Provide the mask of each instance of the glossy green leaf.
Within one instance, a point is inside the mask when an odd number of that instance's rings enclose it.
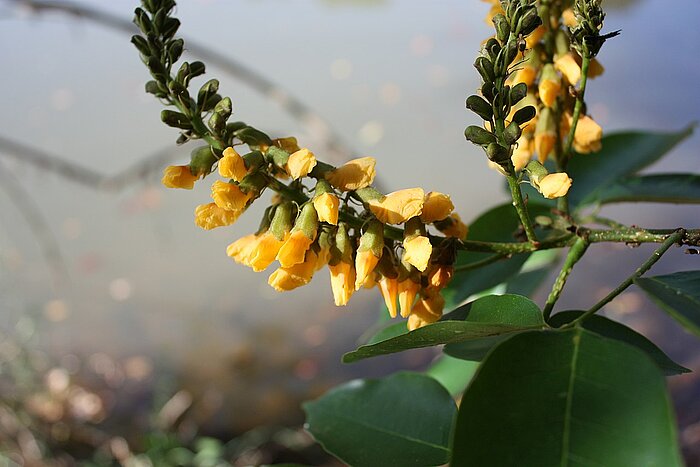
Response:
[[[495,286],[506,281],[511,277],[518,273],[530,254],[522,254],[514,255],[509,259],[504,259],[479,268],[460,272],[458,267],[481,261],[494,255],[490,253],[460,252],[455,265],[457,270],[453,280],[443,292],[448,309],[455,307],[472,295]],[[512,205],[508,203],[491,209],[480,216],[470,225],[468,240],[499,242],[517,242],[515,235],[520,227],[520,222],[516,212]],[[547,214],[550,210],[546,206],[530,203],[529,208],[532,217]]]
[[[541,310],[536,304],[526,297],[515,295],[504,295],[500,296],[488,296],[461,307],[444,317],[447,319],[464,319],[468,321],[487,323],[505,323],[519,327],[520,329],[507,333],[470,339],[447,344],[443,350],[445,354],[464,360],[481,361],[491,349],[499,343],[511,337],[513,332],[520,332],[534,328],[541,328],[545,326]]]
[[[651,466],[673,467],[683,465],[677,443],[676,426],[662,373],[644,353],[625,343],[605,338],[581,328],[565,331],[537,331],[518,334],[495,348],[486,358],[462,398],[452,445],[452,466],[510,466],[529,467],[552,466],[603,466],[610,467]]]
[[[582,323],[583,327],[588,330],[607,338],[621,341],[633,346],[646,353],[659,367],[665,375],[670,376],[689,372],[692,371],[676,363],[667,356],[663,351],[647,338],[634,330],[620,323],[599,315],[592,315]],[[550,325],[554,327],[559,327],[572,321],[583,313],[583,311],[564,311],[553,315],[550,320]]]
[[[527,298],[512,295],[487,296],[465,305],[444,316],[442,320],[412,331],[408,332],[377,342],[361,346],[357,350],[344,354],[342,362],[349,363],[371,357],[404,351],[412,349],[493,337],[534,328],[542,328],[544,324],[539,308]]]
[[[684,271],[667,275],[643,278],[639,278],[634,282],[640,287],[651,297],[653,301],[690,331],[700,336],[700,271]]]
[[[693,128],[689,127],[678,132],[664,133],[657,133],[633,131],[611,134],[603,138],[601,151],[592,154],[574,155],[567,168],[567,172],[574,181],[569,192],[569,199],[572,206],[581,206],[595,202],[595,190],[612,184],[619,179],[636,173],[658,160],[670,151],[676,145],[692,134]]]
[[[402,372],[380,380],[355,380],[333,389],[317,400],[305,403],[303,407],[307,415],[306,428],[326,450],[348,464],[358,466],[377,466],[384,467],[389,465],[418,466],[440,465],[447,462],[449,455],[449,439],[456,412],[456,406],[449,393],[433,378],[419,374]]]
[[[478,367],[478,363],[454,358],[447,355],[441,355],[425,372],[425,374],[432,377],[445,387],[451,395],[455,396],[462,393],[473,377]]]
[[[635,176],[624,178],[597,190],[587,199],[589,204],[605,204],[627,202],[642,202],[688,204],[700,204],[700,175],[692,174],[656,174],[652,175]]]

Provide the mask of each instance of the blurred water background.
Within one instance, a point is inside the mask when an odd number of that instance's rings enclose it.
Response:
[[[39,12],[12,0],[0,1],[0,174],[0,325],[5,337],[5,359],[20,352],[7,343],[20,341],[39,353],[39,367],[82,381],[100,397],[88,405],[99,422],[100,414],[117,413],[116,425],[133,434],[172,394],[187,394],[197,409],[194,420],[201,431],[228,436],[265,424],[293,424],[302,421],[299,403],[355,376],[379,376],[400,368],[423,368],[434,354],[418,351],[344,367],[338,360],[377,319],[380,299],[376,290],[357,293],[346,309],[333,308],[327,273],[319,274],[308,287],[281,295],[267,286],[267,274],[257,274],[232,262],[225,254],[226,244],[258,227],[259,205],[231,227],[205,233],[192,223],[193,208],[209,199],[205,182],[193,191],[167,190],[158,184],[163,160],[118,190],[97,189],[59,175],[52,164],[37,166],[16,155],[6,139],[47,152],[108,177],[120,173],[159,151],[172,163],[186,163],[190,148],[175,147],[176,132],[159,123],[160,104],[142,90],[148,75],[126,33],[59,12]],[[379,181],[385,191],[415,186],[449,193],[465,221],[506,200],[500,175],[489,170],[481,153],[463,140],[463,128],[477,120],[464,109],[464,97],[476,90],[478,77],[471,64],[481,41],[491,33],[483,19],[489,6],[478,1],[318,0],[183,1],[177,6],[182,35],[252,69],[280,87],[272,93],[261,93],[223,69],[209,65],[207,76],[220,78],[223,93],[233,98],[235,116],[276,136],[295,135],[321,158],[340,164],[344,155],[326,144],[329,130],[315,118],[296,119],[278,104],[287,95],[297,97],[333,126],[338,144],[355,154],[376,156]],[[699,118],[697,93],[700,2],[696,0],[607,0],[606,30],[622,29],[622,35],[606,44],[599,59],[607,69],[586,91],[590,112],[606,131],[638,128],[676,131]],[[562,299],[562,308],[582,308],[601,297],[649,255],[651,249],[597,244],[575,270]],[[637,290],[631,289],[606,308],[607,314],[644,332],[681,364],[700,371],[700,344],[655,310]],[[601,214],[646,227],[698,227],[700,216],[696,206],[623,205],[604,209]],[[695,373],[670,379],[686,446],[700,445],[700,408],[696,402],[700,383]],[[696,133],[651,171],[697,171],[700,136]],[[699,259],[675,250],[654,267],[654,274],[700,267]],[[77,3],[130,21],[135,1]]]

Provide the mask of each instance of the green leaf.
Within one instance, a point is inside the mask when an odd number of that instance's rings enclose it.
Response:
[[[663,351],[647,338],[621,323],[609,319],[599,315],[591,315],[581,325],[586,329],[607,338],[621,341],[633,346],[644,352],[656,363],[666,376],[681,374],[692,371],[676,363],[667,356]],[[563,311],[552,316],[549,324],[554,327],[560,327],[565,324],[570,322],[581,315],[584,311]]]
[[[700,175],[694,174],[657,174],[628,177],[596,190],[593,194],[586,198],[590,204],[605,204],[627,202],[649,202],[660,203],[693,204],[700,203]]]
[[[611,134],[603,138],[601,152],[583,155],[577,154],[571,159],[566,171],[573,180],[572,186],[569,192],[569,200],[572,206],[581,206],[595,202],[595,196],[593,192],[600,188],[611,184],[620,178],[634,174],[658,160],[679,143],[692,134],[693,126],[677,132],[665,133],[657,133],[634,131]]]
[[[445,387],[451,395],[455,396],[462,393],[473,377],[478,367],[478,363],[454,358],[447,355],[441,355],[425,372],[425,374],[432,377]]]
[[[684,326],[688,330],[700,336],[700,271],[685,271],[667,275],[636,279],[635,283],[643,289],[652,299],[658,305]]]
[[[488,355],[462,398],[453,440],[452,466],[582,466],[626,467],[631,466],[681,466],[682,462],[677,443],[676,426],[663,376],[657,367],[646,355],[630,345],[603,337],[580,328],[565,331],[536,331],[519,334],[501,344]]]
[[[307,415],[306,428],[326,450],[348,464],[367,467],[392,465],[411,466],[439,465],[446,463],[449,457],[449,439],[457,407],[448,392],[435,379],[421,374],[402,372],[380,380],[355,380],[333,389],[315,401],[305,403],[303,407]]]
[[[406,350],[498,336],[530,329],[541,328],[545,325],[539,308],[527,298],[512,295],[487,296],[465,305],[444,316],[442,320],[424,327],[376,342],[361,346],[357,350],[344,354],[343,363],[349,363],[371,357],[399,352]]]
[[[447,355],[464,360],[481,361],[493,347],[512,336],[512,333],[535,328],[543,328],[545,325],[541,311],[537,305],[526,297],[515,295],[504,295],[500,296],[487,296],[470,303],[446,315],[444,319],[464,319],[468,322],[499,323],[515,326],[519,329],[506,333],[478,338],[479,337],[447,344],[443,350]]]
[[[504,282],[518,273],[530,254],[518,254],[509,259],[504,259],[477,269],[456,272],[453,280],[443,292],[448,309],[457,306],[470,296]],[[469,226],[468,240],[499,242],[513,242],[517,241],[514,234],[519,230],[520,222],[517,213],[512,205],[508,203],[491,209],[480,216]],[[459,252],[455,268],[484,260],[494,254],[491,253]],[[530,203],[528,206],[531,217],[548,214],[549,210],[546,206]]]

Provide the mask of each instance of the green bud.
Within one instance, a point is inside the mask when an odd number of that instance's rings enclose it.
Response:
[[[190,171],[195,175],[205,175],[210,173],[213,165],[218,159],[209,145],[196,148],[191,152]]]
[[[147,93],[155,95],[157,97],[162,98],[166,97],[167,93],[163,90],[157,81],[151,80],[145,83],[145,90]]]
[[[207,106],[208,101],[218,92],[219,86],[219,81],[215,79],[211,79],[202,85],[198,92],[197,99],[197,103],[201,110],[205,111]]]
[[[536,108],[533,106],[526,106],[516,111],[513,117],[513,122],[521,125],[533,119],[536,115]]]
[[[169,39],[173,37],[179,28],[181,24],[177,18],[167,17],[162,28],[162,34],[165,39]]]
[[[508,149],[502,146],[497,143],[493,142],[488,145],[486,149],[486,153],[488,158],[492,161],[500,165],[507,165],[510,160],[510,153]]]
[[[510,93],[510,105],[512,106],[516,104],[524,98],[526,97],[528,90],[528,86],[524,83],[519,83],[511,88]]]
[[[208,121],[208,125],[211,130],[218,134],[225,128],[226,122],[225,118],[221,114],[214,112],[211,116]]]
[[[486,82],[482,85],[481,90],[481,92],[487,101],[493,101],[495,97],[495,88],[492,82]]]
[[[503,138],[505,142],[509,145],[514,145],[520,137],[522,133],[520,126],[515,122],[511,122],[505,129],[503,133]]]
[[[476,95],[472,95],[467,98],[466,103],[466,108],[472,111],[481,117],[483,120],[490,121],[493,116],[493,110],[491,104],[489,103],[481,97]]]
[[[296,216],[296,206],[291,202],[284,202],[279,204],[275,210],[270,226],[270,231],[278,240],[282,241],[293,226],[293,221]]]
[[[184,144],[190,140],[190,132],[184,132],[180,134],[176,140],[176,145],[180,145]]]
[[[171,93],[182,101],[184,102],[189,100],[189,93],[187,89],[183,84],[175,80],[173,80],[168,83],[168,87]]]
[[[562,30],[558,30],[555,39],[555,52],[556,56],[560,56],[564,55],[568,53],[570,49],[570,42],[567,34]]]
[[[168,56],[170,63],[174,63],[178,61],[182,55],[184,48],[184,41],[181,39],[177,39],[170,42],[168,46]]]
[[[315,239],[318,228],[318,216],[315,208],[312,202],[307,202],[301,207],[301,211],[296,220],[293,230],[301,230],[307,238]]]
[[[272,141],[269,136],[262,132],[252,127],[246,127],[241,129],[234,132],[235,136],[244,143],[247,144],[252,148],[256,148],[264,145],[268,146],[272,145]]]
[[[271,225],[272,219],[275,213],[277,206],[275,203],[275,205],[271,205],[266,208],[264,212],[257,231],[255,233],[256,235],[260,235],[268,231]]]
[[[192,125],[187,116],[179,112],[168,110],[162,110],[161,113],[161,120],[169,126],[173,127],[187,130],[192,129]]]
[[[290,154],[286,151],[276,146],[270,146],[267,151],[267,155],[268,159],[272,161],[273,164],[281,168],[282,168],[287,164],[288,160]]]
[[[508,39],[510,32],[510,28],[507,20],[504,15],[499,13],[493,17],[493,21],[496,31],[498,40],[503,43]]]
[[[486,57],[480,56],[475,61],[474,65],[477,70],[485,83],[493,83],[495,78],[493,66],[492,62]]]
[[[148,43],[145,38],[139,35],[134,35],[131,39],[132,44],[136,47],[141,54],[146,57],[150,57],[152,52]]]
[[[265,164],[265,158],[263,154],[259,151],[253,151],[249,153],[242,156],[246,167],[250,171],[255,171],[259,168]]]
[[[205,64],[203,62],[199,61],[195,61],[191,63],[190,64],[190,79],[200,76],[204,74],[206,70]]]
[[[214,108],[214,113],[220,115],[224,120],[228,120],[232,113],[232,103],[230,97],[225,97],[218,102]]]
[[[159,9],[160,5],[158,0],[143,0],[142,3],[143,7],[149,12],[153,14],[154,13]]]
[[[190,73],[190,67],[188,62],[183,62],[180,67],[176,75],[175,81],[182,84],[187,85],[187,80]]]
[[[349,236],[347,230],[347,224],[341,222],[338,226],[335,237],[335,241],[331,249],[331,257],[329,261],[329,265],[337,265],[340,261],[353,264],[352,256],[354,248],[352,240]]]
[[[254,172],[245,176],[239,184],[240,189],[245,193],[253,193],[257,198],[263,190],[267,187],[268,181],[267,177],[262,173],[258,172]]]
[[[483,146],[495,142],[496,140],[495,136],[490,132],[481,127],[472,125],[466,128],[464,133],[467,140],[477,145]]]
[[[537,12],[536,8],[532,7],[522,17],[520,23],[520,29],[516,32],[525,36],[530,34],[538,27],[542,24],[542,20],[539,16]]]
[[[135,16],[133,22],[138,26],[140,30],[146,33],[154,31],[153,25],[148,15],[144,10],[140,8],[135,8]]]
[[[501,62],[503,66],[504,71],[515,59],[519,51],[517,41],[511,40],[506,44],[505,51],[501,56],[503,61]]]
[[[543,178],[548,175],[548,170],[537,160],[531,160],[528,164],[524,169],[530,179],[535,185],[535,187],[539,185],[539,181]]]
[[[371,250],[373,255],[380,258],[382,255],[384,244],[384,225],[379,221],[375,219],[369,221],[364,232],[361,237],[359,246],[357,252]]]
[[[146,64],[150,71],[153,77],[160,81],[164,81],[165,77],[167,73],[164,67],[156,57],[149,57],[146,62]]]
[[[484,52],[493,63],[501,50],[501,45],[497,40],[493,38],[489,38],[485,44],[483,48]]]

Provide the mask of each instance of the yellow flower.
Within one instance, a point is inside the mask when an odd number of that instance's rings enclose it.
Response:
[[[562,172],[563,173],[553,173],[545,176],[535,182],[535,188],[546,198],[551,199],[560,197],[566,195],[572,183],[572,181],[567,174]]]
[[[544,35],[546,31],[545,25],[540,25],[525,39],[526,43],[526,49],[530,49],[534,48],[536,44],[540,42]]]
[[[256,243],[253,246],[244,260],[244,264],[245,264],[252,268],[255,272],[259,272],[265,270],[270,264],[274,262],[278,253],[285,241],[278,240],[273,233],[269,231],[257,237]]]
[[[437,192],[428,192],[425,196],[420,219],[427,224],[444,219],[455,209],[449,195]]]
[[[540,163],[544,163],[549,155],[553,150],[557,140],[556,125],[551,109],[547,108],[543,108],[538,120],[535,132],[534,141],[535,151],[537,152]]]
[[[335,194],[328,192],[319,195],[314,198],[313,201],[314,206],[317,212],[319,221],[326,222],[333,225],[337,225],[338,221],[339,203],[339,199]]]
[[[413,307],[417,295],[420,288],[420,284],[408,278],[398,283],[398,298],[400,310],[400,316],[404,318],[408,317]]]
[[[300,150],[296,137],[286,137],[284,138],[273,139],[273,145],[277,146],[290,154]]]
[[[591,118],[587,116],[581,116],[578,121],[574,136],[574,149],[579,153],[584,154],[599,151],[602,146],[601,141],[603,132],[601,127]]]
[[[563,24],[568,27],[571,28],[577,26],[578,22],[572,8],[567,8],[562,12]]]
[[[547,107],[552,107],[558,96],[561,90],[561,80],[552,64],[546,64],[543,68],[539,85],[539,94],[541,102]]]
[[[407,325],[409,330],[411,331],[432,323],[438,321],[442,315],[442,311],[444,307],[445,301],[439,293],[423,298],[415,304],[409,317]]]
[[[411,188],[397,191],[389,194],[382,198],[368,201],[370,211],[382,222],[388,224],[399,224],[404,222],[412,217],[419,216],[422,211],[424,200],[424,191],[420,188]]]
[[[512,154],[511,159],[512,162],[516,171],[520,171],[528,164],[532,157],[534,147],[533,140],[522,135],[517,141],[517,145]]]
[[[421,272],[425,271],[428,265],[432,251],[432,246],[429,239],[427,237],[420,235],[416,235],[414,236],[408,237],[403,240],[403,246],[405,250],[403,260],[413,266]]]
[[[287,268],[281,267],[274,271],[270,276],[268,280],[268,284],[278,291],[289,291],[309,283],[316,269],[317,257],[313,251],[309,250],[306,254],[306,259],[302,262]]]
[[[340,260],[337,264],[328,266],[330,272],[331,286],[334,298],[334,302],[336,306],[345,306],[354,292],[355,272],[353,265]]]
[[[454,268],[452,265],[436,264],[430,270],[428,274],[428,288],[437,291],[441,290],[448,285],[452,278],[454,273]]]
[[[191,173],[189,166],[167,166],[163,172],[163,176],[161,181],[164,186],[171,188],[193,189],[195,181],[197,181],[200,177]]]
[[[230,211],[221,208],[214,203],[210,203],[197,206],[195,210],[195,224],[200,227],[206,230],[210,230],[217,227],[232,225],[240,215],[241,211]]]
[[[445,236],[457,238],[462,240],[466,239],[468,232],[468,226],[462,222],[461,217],[456,213],[452,213],[449,218],[439,224],[438,228]]]
[[[223,152],[223,156],[218,163],[218,171],[220,176],[239,182],[249,173],[243,158],[231,147],[227,147]]]
[[[384,300],[390,315],[394,319],[397,315],[398,281],[396,278],[388,278],[383,275],[378,282],[380,291]]]
[[[287,164],[287,173],[295,180],[306,176],[316,166],[317,162],[313,153],[306,148],[303,148],[290,155]]]
[[[255,234],[250,234],[235,241],[228,246],[226,251],[228,256],[234,259],[238,263],[248,265],[248,258],[252,250],[256,245],[259,237]]]
[[[573,52],[569,52],[562,55],[555,60],[554,65],[557,70],[562,73],[562,74],[570,84],[574,85],[578,82],[581,76],[581,69],[579,64],[576,60]]]
[[[524,63],[513,75],[513,83],[525,83],[528,87],[532,85],[536,79],[537,73],[537,69],[530,65]]]
[[[241,190],[239,186],[223,181],[218,180],[211,186],[211,196],[218,207],[231,211],[239,211],[244,210],[248,202],[252,196],[252,193],[246,193]]]
[[[301,230],[297,230],[292,232],[278,252],[276,259],[278,260],[283,268],[288,268],[296,264],[304,262],[306,252],[309,249],[315,238],[310,238]]]
[[[376,160],[371,157],[364,157],[349,161],[340,167],[327,173],[325,177],[333,186],[343,191],[357,190],[371,185],[375,177],[375,170]]]
[[[368,278],[372,274],[380,259],[380,257],[376,256],[371,249],[360,251],[357,252],[355,263],[356,274],[356,278],[354,286],[355,290],[359,290],[364,285]]]

